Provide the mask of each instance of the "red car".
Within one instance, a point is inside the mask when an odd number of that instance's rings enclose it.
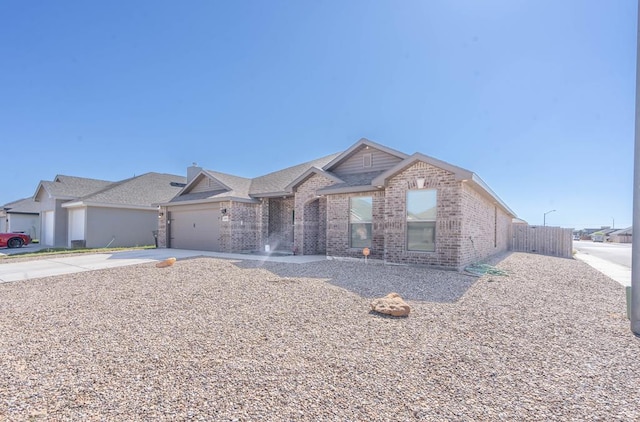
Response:
[[[20,248],[24,245],[27,245],[32,241],[29,235],[21,233],[0,233],[0,247],[16,248]]]

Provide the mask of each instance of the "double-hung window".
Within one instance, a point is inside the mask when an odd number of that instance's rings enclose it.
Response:
[[[437,203],[437,191],[434,189],[422,189],[420,190],[411,190],[407,191],[407,250],[412,251],[432,252],[435,251],[435,238]]]
[[[350,215],[349,219],[350,241],[350,248],[360,248],[371,247],[372,229],[372,197],[352,197],[350,200]]]

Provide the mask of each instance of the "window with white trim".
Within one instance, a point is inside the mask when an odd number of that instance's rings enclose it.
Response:
[[[360,248],[371,247],[372,229],[372,197],[352,197],[350,200],[350,215],[349,219],[350,243],[350,248]]]
[[[408,190],[406,203],[407,209],[407,250],[412,251],[431,252],[435,251],[435,238],[436,226],[437,204],[437,191],[433,189]]]

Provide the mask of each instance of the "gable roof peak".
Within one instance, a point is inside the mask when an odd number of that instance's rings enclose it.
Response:
[[[335,183],[344,183],[344,181],[335,175],[331,173],[325,171],[315,166],[312,166],[286,186],[285,185],[284,192],[293,192],[297,187],[299,185],[309,178],[314,175],[321,175]]]
[[[362,138],[340,154],[333,160],[324,166],[322,169],[328,171],[336,167],[362,148],[373,148],[404,160],[409,156],[406,154],[397,150],[390,148],[366,138]]]

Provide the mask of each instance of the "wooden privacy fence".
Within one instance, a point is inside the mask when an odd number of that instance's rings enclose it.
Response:
[[[572,241],[572,229],[568,228],[541,226],[531,226],[524,224],[512,224],[511,229],[511,239],[510,250],[516,252],[525,252],[562,257],[571,259],[573,246]]]

